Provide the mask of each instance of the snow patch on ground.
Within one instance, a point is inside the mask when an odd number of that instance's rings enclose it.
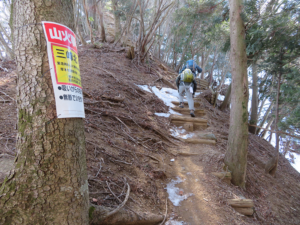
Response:
[[[175,107],[175,105],[171,102],[174,101],[179,101],[179,98],[178,91],[171,88],[161,88],[160,90],[155,86],[150,86],[151,90],[150,90],[148,85],[136,85],[141,89],[150,93],[152,92],[168,106],[170,107],[169,112],[167,113],[155,113],[155,115],[168,118],[171,114],[181,115],[183,115],[171,109],[171,107]],[[194,137],[195,133],[187,133],[186,130],[181,127],[175,127],[170,129],[171,135],[175,137],[185,139]],[[200,95],[200,93],[196,93],[196,95]]]
[[[186,224],[182,221],[169,220],[164,224],[167,225],[183,225]]]
[[[180,206],[180,202],[184,200],[193,195],[192,193],[188,193],[183,195],[179,195],[179,192],[182,190],[177,187],[175,187],[175,185],[180,183],[183,182],[178,176],[176,180],[171,180],[171,182],[167,184],[166,190],[167,188],[167,193],[169,194],[169,198],[171,202],[172,202],[174,206]]]
[[[177,127],[179,128],[171,128],[170,131],[172,136],[179,138],[185,139],[194,137],[195,134],[193,133],[186,133],[186,130],[181,127]]]
[[[286,159],[288,159],[291,165],[300,173],[300,154],[292,153],[286,155]],[[291,155],[292,157],[293,155],[293,159],[294,163],[292,161]]]

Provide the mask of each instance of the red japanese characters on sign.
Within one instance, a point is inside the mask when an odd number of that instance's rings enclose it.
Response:
[[[58,44],[63,45],[70,48],[77,53],[76,38],[76,37],[72,30],[65,26],[51,22],[43,22],[43,23],[45,30],[47,41],[48,42],[54,43]]]

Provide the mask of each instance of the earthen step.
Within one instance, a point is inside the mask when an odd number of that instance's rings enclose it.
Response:
[[[173,107],[170,109],[173,109],[175,111],[186,115],[190,115],[190,111],[189,108],[188,108]],[[198,116],[203,116],[205,115],[205,111],[200,109],[195,109],[195,115]]]
[[[189,139],[185,139],[183,140],[187,143],[200,144],[210,144],[215,145],[216,143],[216,141],[214,140],[203,139],[199,139],[187,138]]]

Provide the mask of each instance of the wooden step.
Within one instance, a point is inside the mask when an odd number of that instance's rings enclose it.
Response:
[[[194,100],[194,106],[195,108],[200,107],[200,102],[195,102]],[[177,101],[172,101],[171,103],[177,106],[179,106],[179,102]],[[184,106],[187,107],[188,107],[188,102],[184,101]]]
[[[207,128],[208,127],[207,122],[207,120],[205,119],[194,117],[186,116],[172,115],[169,117],[171,122],[177,126],[183,126],[188,131],[199,130],[203,130]]]
[[[189,108],[171,107],[173,108],[170,108],[177,112],[182,113],[180,114],[190,115],[190,111]],[[195,115],[198,116],[203,116],[205,115],[205,111],[200,109],[195,109]]]
[[[216,143],[216,141],[215,140],[201,139],[187,138],[189,139],[185,139],[183,140],[187,143],[200,144],[210,144],[215,145]]]
[[[199,123],[206,124],[207,126],[207,121],[206,119],[194,117],[186,116],[174,115],[174,114],[169,117],[171,121],[171,122],[176,121],[191,122],[195,123]]]

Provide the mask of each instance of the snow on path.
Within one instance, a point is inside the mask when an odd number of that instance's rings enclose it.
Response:
[[[175,107],[175,105],[171,102],[174,101],[179,101],[179,98],[178,91],[171,88],[161,88],[161,90],[160,90],[155,86],[150,87],[152,89],[150,90],[149,90],[149,86],[145,85],[136,85],[139,87],[143,90],[151,93],[152,92],[168,106],[169,106],[169,110],[168,113],[155,113],[155,115],[165,117],[169,118],[168,117],[172,114],[181,115],[183,115],[171,109],[171,107]],[[186,130],[181,127],[175,127],[170,129],[171,135],[175,137],[186,139],[188,138],[192,138],[194,135],[194,133],[187,133]],[[195,94],[199,96],[199,93]]]
[[[180,202],[187,199],[189,197],[193,195],[192,193],[189,193],[182,195],[179,194],[182,190],[177,187],[175,187],[175,185],[180,183],[183,182],[178,176],[176,180],[171,180],[171,182],[166,185],[168,186],[164,189],[167,189],[167,193],[169,194],[169,198],[171,202],[172,202],[174,206],[180,206]]]

